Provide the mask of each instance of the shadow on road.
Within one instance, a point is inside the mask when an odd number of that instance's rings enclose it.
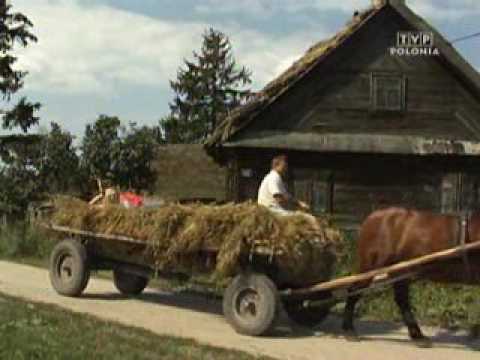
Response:
[[[410,339],[406,330],[402,324],[368,321],[361,321],[357,320],[356,324],[358,333],[361,337],[361,341],[378,341],[415,345]],[[425,327],[424,331],[431,339],[435,348],[444,348],[480,350],[480,339],[471,339],[466,331],[462,330],[434,329]],[[318,336],[333,336],[342,337],[341,326],[341,318],[337,316],[330,316],[317,330],[315,333]]]
[[[87,301],[94,300],[133,300],[210,314],[217,316],[222,316],[222,307],[221,300],[218,296],[194,290],[186,290],[171,292],[150,289],[141,295],[133,297],[120,294],[115,292],[103,293],[86,293],[80,298]],[[280,338],[309,338],[334,337],[342,337],[341,324],[341,318],[336,315],[332,315],[317,328],[313,330],[300,327],[291,323],[285,314],[282,314],[277,328],[271,337]],[[415,346],[410,340],[406,331],[401,331],[403,324],[387,323],[383,322],[361,321],[357,320],[357,328],[362,341],[381,341]],[[447,348],[480,350],[480,340],[473,341],[468,335],[466,331],[453,331],[445,329],[426,329],[427,334],[431,337],[435,348]]]
[[[188,290],[175,292],[165,292],[158,290],[149,290],[138,296],[129,296],[114,292],[108,293],[86,293],[82,295],[81,299],[90,300],[126,300],[133,299],[144,302],[166,306],[170,306],[178,308],[216,315],[222,315],[222,310],[221,301],[217,296],[209,295],[192,290]]]

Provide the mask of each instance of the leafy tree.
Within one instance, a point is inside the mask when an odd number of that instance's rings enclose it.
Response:
[[[82,165],[91,179],[98,178],[124,188],[146,189],[150,185],[153,175],[150,164],[154,157],[155,148],[158,143],[158,132],[155,128],[143,127],[137,127],[135,123],[131,123],[128,128],[123,127],[119,118],[101,115],[94,124],[87,125],[82,145]]]
[[[153,183],[154,173],[151,164],[155,157],[155,150],[158,143],[158,131],[147,126],[137,127],[135,123],[131,123],[129,128],[123,136],[122,141],[119,161],[118,178],[117,183],[125,188],[144,189],[149,189]]]
[[[178,70],[177,79],[171,82],[171,87],[175,93],[174,101],[170,104],[171,114],[160,121],[160,126],[167,143],[194,143],[203,141],[215,128],[218,120],[247,99],[251,93],[246,87],[251,81],[251,72],[244,67],[239,67],[234,58],[230,41],[224,33],[210,28],[203,35],[203,42],[200,53],[193,52],[193,61],[185,60],[185,67]]]
[[[36,167],[39,173],[39,180],[43,183],[43,187],[47,189],[49,193],[65,193],[71,191],[79,186],[79,158],[76,152],[76,149],[73,143],[74,138],[69,132],[65,131],[58,124],[51,122],[51,129],[48,134],[44,135],[40,143],[40,157],[36,161]]]
[[[21,218],[31,202],[42,200],[46,193],[69,192],[79,187],[78,157],[73,142],[73,136],[60,128],[59,124],[51,123],[51,129],[48,133],[40,135],[25,135],[12,140],[2,157],[3,165],[0,170],[0,213],[7,213]]]
[[[43,191],[38,181],[38,172],[35,166],[35,161],[39,156],[39,137],[32,136],[18,139],[14,142],[9,144],[8,148],[3,153],[2,160],[3,164],[0,168],[0,213],[9,215],[14,218],[23,218],[30,203],[41,199]]]
[[[88,175],[93,179],[98,178],[114,183],[116,179],[115,172],[116,170],[121,148],[120,131],[121,133],[121,122],[119,118],[104,115],[100,115],[94,124],[87,124],[81,148],[82,152],[82,165]]]

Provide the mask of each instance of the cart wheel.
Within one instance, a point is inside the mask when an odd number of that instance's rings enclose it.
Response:
[[[259,274],[243,274],[235,277],[224,293],[223,304],[223,311],[226,318],[230,324],[238,333],[251,336],[257,336],[264,335],[273,329],[280,305],[277,289],[273,282],[267,276]]]
[[[148,284],[149,279],[145,277],[140,276],[120,270],[121,269],[114,269],[114,283],[115,287],[119,290],[119,292],[125,295],[137,295],[141,294]]]
[[[295,302],[287,302],[284,304],[284,308],[290,319],[296,324],[304,327],[313,328],[321,324],[326,318],[329,314],[333,303],[326,303],[318,306],[306,307],[304,306],[303,301],[297,301]],[[327,300],[331,299],[331,293],[323,293],[317,295],[311,300],[318,301]]]
[[[51,254],[50,261],[50,270],[49,272],[51,284],[57,293],[66,296],[77,297],[83,292],[88,284],[90,276],[90,270],[88,264],[88,260],[87,251],[84,245],[74,240],[64,240],[55,246]]]

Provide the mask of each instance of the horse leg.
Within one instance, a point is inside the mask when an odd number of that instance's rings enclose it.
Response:
[[[345,334],[345,337],[349,340],[356,341],[360,340],[356,332],[354,325],[355,308],[357,304],[361,297],[358,293],[357,295],[353,295],[348,297],[344,312],[344,315],[342,328]]]
[[[431,342],[428,338],[424,336],[414,316],[411,306],[409,296],[409,285],[408,281],[401,281],[394,284],[394,294],[396,303],[400,310],[403,320],[405,324],[408,328],[409,334],[411,339],[416,342],[419,346],[426,347],[431,347]]]

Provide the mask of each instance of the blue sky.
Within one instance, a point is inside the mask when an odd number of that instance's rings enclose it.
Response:
[[[86,123],[91,122],[100,114],[117,115],[126,122],[134,121],[140,124],[153,124],[168,112],[168,104],[172,96],[169,85],[183,59],[190,56],[192,51],[199,48],[202,30],[212,26],[230,35],[238,62],[252,69],[255,89],[259,89],[288,66],[315,42],[332,34],[341,28],[356,10],[369,6],[370,0],[128,0],[12,0],[14,8],[27,14],[34,23],[39,42],[26,49],[19,50],[19,67],[30,71],[23,94],[44,105],[40,113],[44,127],[54,120],[78,136],[82,134]],[[480,0],[406,0],[409,5],[433,24],[449,39],[480,31]],[[462,54],[478,69],[480,68],[480,37],[457,45]]]

